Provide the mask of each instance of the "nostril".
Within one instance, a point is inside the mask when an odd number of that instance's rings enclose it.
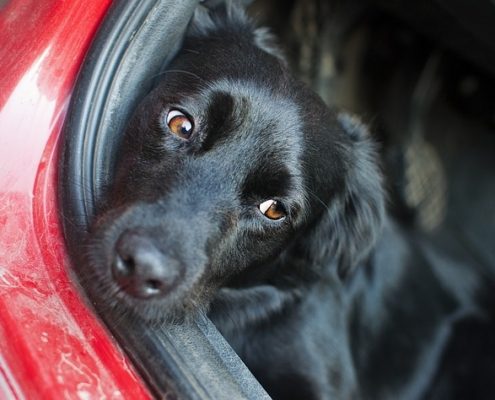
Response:
[[[146,287],[152,290],[159,290],[164,286],[164,282],[157,280],[153,279],[145,281],[145,285],[148,286]]]
[[[135,271],[136,267],[135,261],[133,257],[129,256],[123,257],[117,254],[115,258],[113,266],[114,278],[117,278],[118,276],[129,277],[133,275]]]
[[[144,291],[148,296],[152,296],[160,294],[164,291],[166,290],[166,283],[162,281],[154,279],[149,279],[144,282]]]

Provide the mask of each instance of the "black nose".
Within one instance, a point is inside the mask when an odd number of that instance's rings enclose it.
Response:
[[[167,256],[153,243],[153,239],[145,233],[138,230],[128,230],[123,233],[116,242],[112,270],[113,277],[120,287],[129,294],[137,298],[147,299],[166,294],[173,288],[176,283],[181,272],[180,263],[176,260]]]

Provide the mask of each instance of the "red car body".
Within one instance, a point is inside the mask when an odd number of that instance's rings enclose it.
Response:
[[[58,147],[61,139],[61,131],[76,77],[90,43],[110,4],[110,0],[70,1],[42,0],[11,0],[0,3],[0,398],[87,399],[140,399],[151,398],[148,390],[124,354],[87,305],[70,273],[70,267],[60,223],[57,190]]]

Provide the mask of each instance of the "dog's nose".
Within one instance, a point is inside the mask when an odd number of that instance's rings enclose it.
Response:
[[[136,298],[147,299],[153,298],[168,293],[175,285],[181,272],[180,263],[176,260],[167,256],[155,246],[152,239],[148,235],[136,230],[128,230],[121,234],[115,246],[114,259],[112,265],[112,274],[114,279],[124,291]]]

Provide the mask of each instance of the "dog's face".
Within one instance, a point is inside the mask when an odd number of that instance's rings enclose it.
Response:
[[[332,258],[346,267],[355,264],[372,242],[382,211],[379,177],[373,163],[371,150],[362,127],[347,116],[338,116],[323,105],[319,98],[291,76],[283,62],[260,33],[249,26],[242,16],[223,16],[222,24],[213,16],[204,14],[196,23],[182,50],[161,78],[161,82],[143,101],[130,122],[118,162],[115,183],[105,211],[97,220],[91,232],[88,272],[99,298],[113,306],[135,310],[147,319],[182,318],[209,304],[218,289],[247,271],[264,267],[273,274],[273,266],[281,256],[304,258],[316,269]],[[277,273],[291,274],[287,268]]]

